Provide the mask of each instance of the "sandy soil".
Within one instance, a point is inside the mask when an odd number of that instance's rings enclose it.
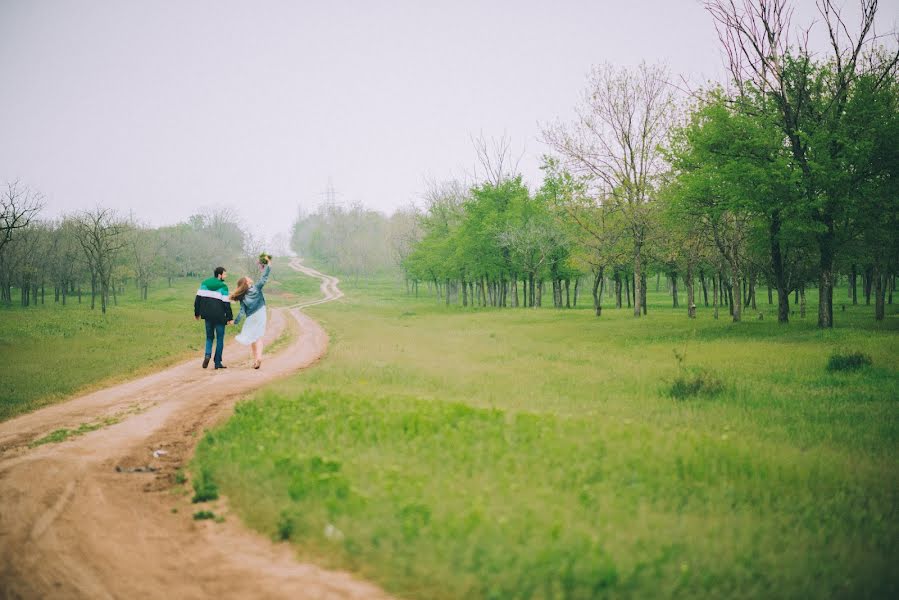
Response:
[[[235,402],[262,384],[313,365],[326,351],[328,339],[322,327],[301,311],[302,307],[342,297],[337,279],[319,273],[293,260],[289,266],[322,280],[323,299],[272,312],[267,337],[270,344],[288,326],[294,334],[290,345],[265,358],[261,370],[250,369],[248,349],[232,343],[225,347],[226,370],[200,369],[201,357],[161,372],[103,390],[0,423],[0,598],[308,598],[313,599],[388,598],[381,590],[346,573],[331,571],[297,561],[289,545],[277,544],[244,528],[233,514],[222,523],[193,520],[189,496],[173,495],[174,472],[187,462],[204,430],[230,415]],[[28,444],[60,428],[74,429],[85,423],[96,423],[111,417],[119,422],[65,441],[32,447]],[[153,450],[164,450],[165,455],[154,456]]]

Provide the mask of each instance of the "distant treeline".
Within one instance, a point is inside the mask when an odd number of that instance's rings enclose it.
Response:
[[[302,257],[311,258],[333,271],[356,278],[393,270],[400,266],[415,238],[415,233],[419,216],[414,208],[396,211],[389,217],[379,212],[365,208],[358,204],[346,207],[331,203],[324,203],[311,214],[300,215],[293,225],[291,244],[292,250]]]
[[[229,257],[255,257],[259,250],[253,238],[242,230],[233,213],[226,209],[193,215],[186,223],[156,228],[143,226],[108,209],[100,207],[75,213],[54,220],[40,219],[43,200],[39,193],[14,181],[0,195],[0,302],[9,304],[17,301],[22,306],[47,303],[47,295],[62,305],[89,295],[92,309],[98,305],[104,313],[126,285],[135,285],[145,300],[153,280],[167,279],[170,286],[173,278],[211,276],[212,269]]]

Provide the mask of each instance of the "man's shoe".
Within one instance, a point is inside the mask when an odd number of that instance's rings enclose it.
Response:
[[[216,370],[220,369],[224,369],[228,368],[224,365],[222,364],[218,364],[214,366]]]
[[[202,368],[206,369],[207,368],[211,358],[211,356],[206,355],[208,356],[205,356],[202,364]]]

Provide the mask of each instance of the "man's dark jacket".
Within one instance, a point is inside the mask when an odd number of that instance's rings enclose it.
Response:
[[[234,319],[229,298],[229,291],[224,281],[214,277],[204,280],[201,284],[196,296],[194,306],[195,316],[200,317],[209,322],[217,324],[224,324]]]

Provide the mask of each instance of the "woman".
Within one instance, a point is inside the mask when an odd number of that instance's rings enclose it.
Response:
[[[266,319],[265,299],[262,290],[270,275],[272,258],[268,256],[261,277],[255,284],[251,278],[243,277],[238,280],[236,289],[231,296],[232,301],[239,301],[241,306],[240,311],[234,321],[235,326],[246,316],[246,322],[242,330],[235,338],[239,343],[250,346],[253,354],[253,369],[260,369],[263,350],[263,343],[262,339],[265,333],[267,317]]]

